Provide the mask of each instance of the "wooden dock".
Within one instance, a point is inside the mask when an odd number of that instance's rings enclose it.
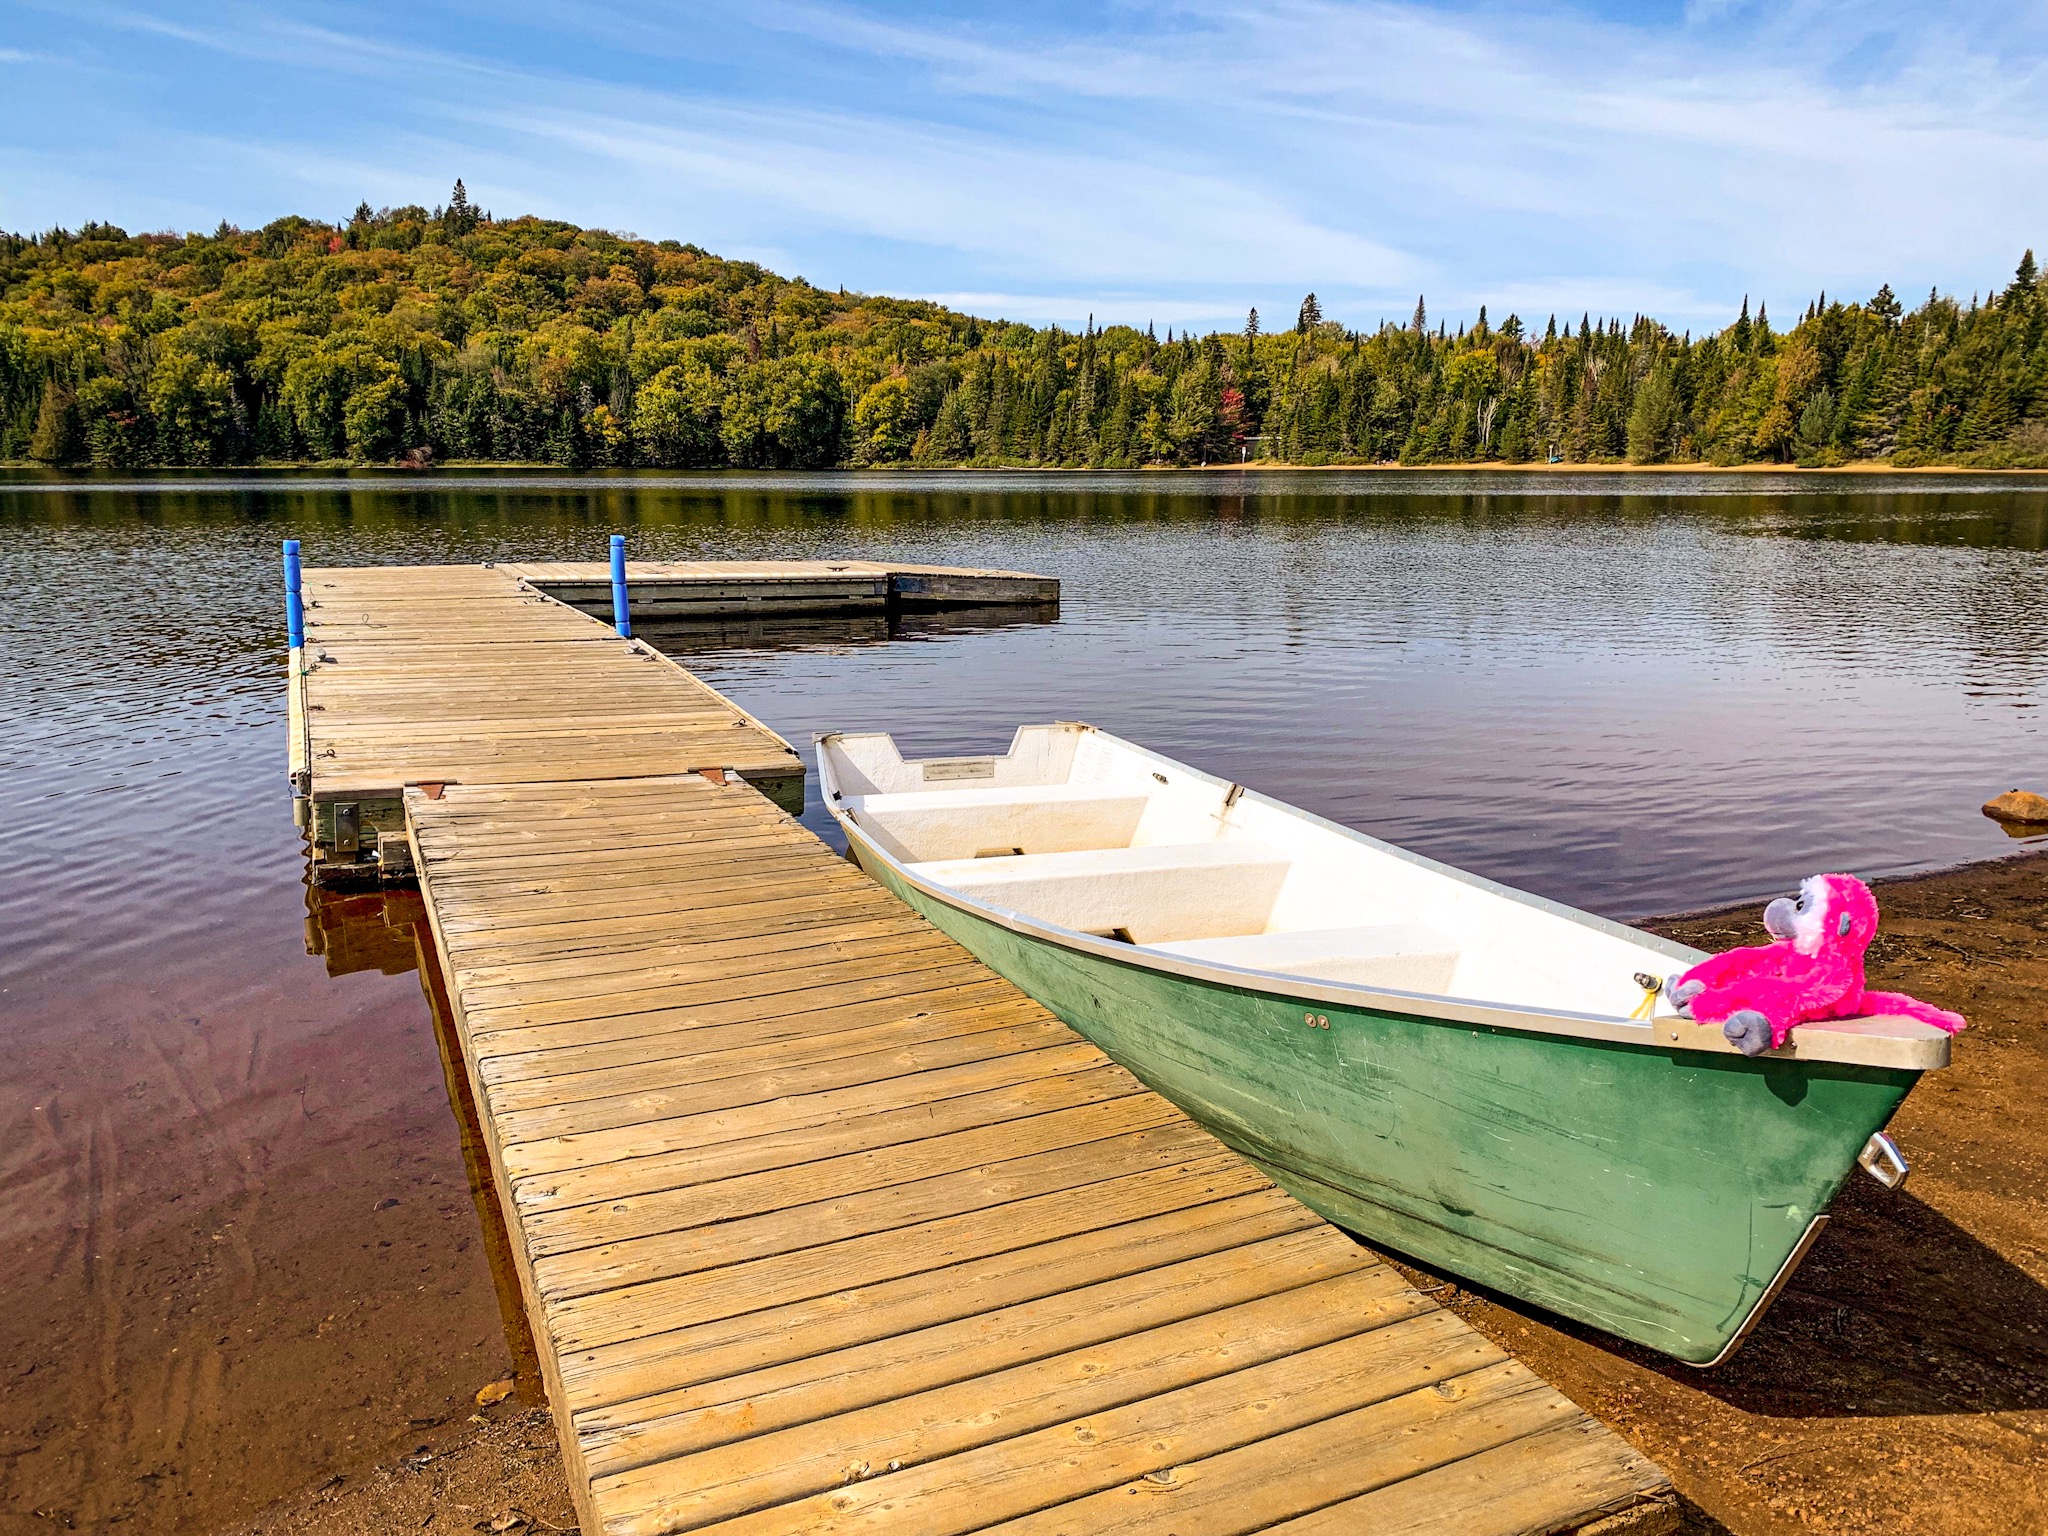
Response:
[[[399,796],[407,784],[548,782],[698,772],[733,772],[788,809],[803,806],[804,765],[788,742],[643,640],[623,638],[579,609],[612,603],[609,570],[600,563],[487,566],[341,567],[305,571],[305,646],[294,654],[289,705],[291,772],[313,840],[315,881],[331,885],[411,875]],[[961,607],[1057,605],[1058,582],[1025,573],[851,562],[632,563],[627,568],[632,617],[671,620]]]
[[[614,1533],[1039,1533],[1436,1532],[1448,1536],[1676,1528],[1668,1480],[1617,1437],[1304,1207],[887,894],[735,774],[693,771],[547,777],[511,742],[496,757],[470,724],[471,772],[404,787],[400,809],[584,1531]],[[476,692],[518,694],[528,655],[508,613],[478,616]],[[354,693],[342,660],[297,680],[314,745],[346,737]],[[769,732],[711,691],[736,736]],[[558,689],[567,710],[601,712],[601,694]],[[629,669],[659,665],[604,641]],[[528,607],[551,630],[561,609]],[[360,748],[350,771],[376,778]]]

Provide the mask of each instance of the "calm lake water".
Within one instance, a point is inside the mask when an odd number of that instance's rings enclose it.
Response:
[[[1624,918],[1767,895],[1823,868],[1897,874],[2014,848],[1976,809],[1992,793],[2048,779],[2048,481],[1970,478],[1269,473],[1226,475],[252,477],[125,482],[0,480],[0,812],[10,876],[0,887],[0,1289],[0,1511],[151,1530],[209,1531],[296,1487],[388,1454],[512,1364],[429,1015],[410,966],[413,911],[378,899],[310,914],[285,786],[278,539],[301,537],[309,564],[599,557],[614,530],[643,558],[866,556],[1046,571],[1066,584],[1057,622],[971,626],[841,623],[667,637],[689,664],[801,745],[822,728],[891,728],[920,751],[999,749],[1018,722],[1082,718],[1321,813],[1513,884]]]

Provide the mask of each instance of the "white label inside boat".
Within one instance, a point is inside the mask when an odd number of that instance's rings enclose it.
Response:
[[[928,761],[923,764],[923,782],[993,779],[996,771],[995,759],[991,757]]]

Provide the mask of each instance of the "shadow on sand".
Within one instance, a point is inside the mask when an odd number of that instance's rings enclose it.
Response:
[[[2048,1287],[1907,1190],[1892,1192],[1856,1175],[1833,1206],[1833,1220],[1787,1290],[1738,1354],[1719,1370],[1678,1377],[1743,1411],[1783,1417],[1812,1417],[1981,1413],[2048,1407]],[[1666,1375],[1685,1370],[1659,1363]]]
[[[1693,1367],[1488,1289],[1457,1282],[1398,1254],[1389,1257],[1433,1294],[1449,1301],[1459,1290],[1720,1400],[1747,1414],[1796,1419],[1990,1413],[2048,1408],[2048,1287],[1908,1191],[1887,1191],[1856,1174],[1831,1208],[1832,1220],[1791,1283],[1734,1357],[1714,1370]]]

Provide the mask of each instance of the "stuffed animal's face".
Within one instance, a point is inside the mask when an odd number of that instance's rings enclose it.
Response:
[[[1848,874],[1824,874],[1805,879],[1796,898],[1778,898],[1765,907],[1764,924],[1775,938],[1791,943],[1800,953],[1809,956],[1843,952],[1859,955],[1866,949],[1877,929],[1879,907],[1865,883]]]

